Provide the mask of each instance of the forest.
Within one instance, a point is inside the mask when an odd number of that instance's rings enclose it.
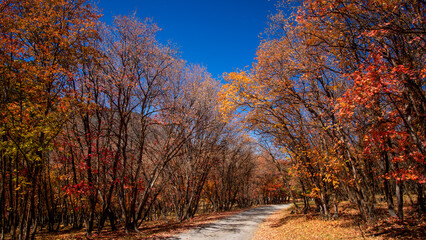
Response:
[[[426,21],[425,0],[304,0],[289,18],[284,12],[285,4],[277,6],[277,12],[271,16],[251,69],[224,74],[226,84],[212,77],[205,67],[187,63],[173,46],[160,43],[156,36],[159,28],[151,19],[141,20],[132,15],[116,17],[110,26],[100,21],[101,13],[92,2],[84,0],[1,0],[0,7],[0,214],[1,239],[34,239],[40,231],[57,232],[66,229],[82,229],[89,234],[108,228],[136,232],[143,222],[172,217],[179,221],[190,219],[198,213],[214,212],[289,201],[302,213],[314,207],[327,219],[339,217],[339,202],[348,201],[354,204],[365,221],[375,221],[377,202],[386,201],[388,216],[404,220],[404,205],[413,205],[420,220],[425,212],[426,90]]]

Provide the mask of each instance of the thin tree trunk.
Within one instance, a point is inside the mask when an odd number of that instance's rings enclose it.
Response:
[[[401,220],[403,220],[403,186],[402,181],[398,180],[397,179],[396,188],[396,195],[397,201],[398,213],[398,218]]]
[[[417,183],[417,204],[419,209],[418,210],[420,215],[426,211],[426,209],[424,203],[423,185],[422,183]]]
[[[390,183],[388,179],[384,178],[384,190],[388,208],[388,213],[389,211],[390,216],[394,217],[398,217],[397,216],[394,205],[393,198],[390,186]],[[385,170],[384,174],[385,174],[389,173],[390,169],[390,164],[388,156],[386,152],[382,152],[382,158],[385,164]]]

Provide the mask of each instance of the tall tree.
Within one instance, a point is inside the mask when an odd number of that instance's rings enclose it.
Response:
[[[285,150],[291,160],[301,182],[310,183],[308,187],[311,195],[319,197],[324,215],[328,215],[329,200],[336,188],[357,203],[364,219],[374,218],[375,195],[380,185],[375,179],[380,178],[385,179],[384,190],[388,199],[390,212],[393,213],[392,194],[388,185],[394,182],[398,205],[398,216],[403,219],[403,181],[418,184],[418,206],[423,209],[424,161],[424,112],[425,105],[424,82],[424,17],[425,5],[423,1],[320,1],[305,1],[293,18],[287,20],[282,12],[271,17],[271,38],[263,41],[259,48],[255,64],[250,74],[244,72],[228,74],[229,84],[224,86],[222,110],[225,114],[239,109],[248,124],[260,133],[272,138],[275,144]]]
[[[3,192],[1,201],[4,205],[2,214],[2,232],[12,231],[12,238],[33,238],[37,225],[37,205],[43,200],[38,198],[37,192],[41,191],[42,175],[47,173],[49,154],[53,146],[52,142],[61,130],[63,124],[69,114],[68,110],[70,89],[68,83],[72,78],[81,55],[85,54],[85,50],[79,47],[87,44],[88,40],[96,37],[95,22],[98,17],[90,6],[84,0],[68,1],[23,1],[8,0],[0,2],[0,18],[2,23],[0,27],[0,35],[1,49],[0,53],[1,69],[1,118],[0,129],[2,149],[1,155],[3,176],[2,181]]]

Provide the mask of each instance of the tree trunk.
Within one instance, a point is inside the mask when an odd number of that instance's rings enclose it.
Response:
[[[389,184],[390,184],[388,180],[385,179],[384,182],[384,188],[386,200],[387,201],[388,211],[390,215],[390,216],[394,217],[398,217],[397,216],[394,206],[393,198],[392,194],[390,190]]]
[[[424,203],[423,185],[422,183],[417,183],[417,202],[419,214],[422,215],[426,210]]]
[[[391,217],[397,217],[397,216],[394,205],[393,197],[390,185],[391,184],[388,179],[384,178],[383,180],[385,196],[388,208],[388,211]],[[384,167],[384,175],[388,174],[390,171],[390,163],[388,154],[386,151],[382,151],[381,155],[383,155],[381,157],[384,162],[385,166]],[[391,146],[391,145],[390,141],[387,141],[388,145]]]
[[[397,179],[396,188],[396,194],[397,202],[398,212],[397,214],[399,219],[402,220],[403,220],[403,186],[402,181],[398,180]]]

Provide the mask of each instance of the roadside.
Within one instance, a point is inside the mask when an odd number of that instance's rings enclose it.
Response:
[[[409,213],[404,221],[400,221],[394,218],[387,217],[387,213],[384,205],[377,208],[379,215],[378,220],[368,224],[362,222],[358,213],[354,206],[347,203],[342,203],[341,208],[340,217],[332,220],[326,220],[313,210],[305,214],[292,213],[293,207],[274,213],[260,225],[253,237],[252,240],[275,240],[328,239],[366,239],[370,240],[399,239],[423,239],[426,234],[426,226],[425,219],[419,222],[413,218],[411,218]]]
[[[95,233],[89,236],[86,236],[84,229],[79,230],[71,229],[65,230],[55,233],[42,232],[35,238],[40,239],[54,240],[87,239],[99,239],[108,240],[123,239],[127,240],[146,239],[166,239],[172,237],[177,234],[212,223],[216,221],[239,213],[249,209],[237,209],[231,211],[200,214],[191,219],[180,222],[175,220],[174,218],[169,218],[168,220],[150,221],[144,222],[139,229],[139,233],[126,233],[120,226],[119,230],[113,231],[112,232],[108,225],[100,234]]]

